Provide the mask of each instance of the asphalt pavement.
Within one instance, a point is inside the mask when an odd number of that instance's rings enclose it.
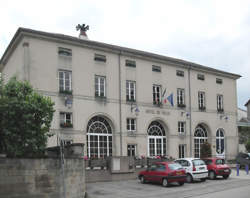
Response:
[[[141,184],[138,179],[122,181],[106,182],[87,183],[87,198],[118,198],[155,198],[153,197],[161,198],[165,197],[172,198],[180,198],[182,197],[187,198],[192,197],[197,198],[201,197],[208,198],[232,197],[243,198],[249,197],[250,191],[250,175],[247,175],[244,170],[240,170],[238,177],[237,174],[236,169],[232,169],[232,172],[229,178],[226,180],[220,177],[214,180],[208,180],[205,182],[196,182],[189,184],[187,183],[183,186],[179,186],[178,184],[174,184],[169,187],[165,188],[158,184]]]

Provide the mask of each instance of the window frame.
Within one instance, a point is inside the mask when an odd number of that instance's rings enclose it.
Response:
[[[127,67],[136,68],[136,61],[127,59],[125,61],[125,66]]]
[[[127,144],[127,156],[132,157],[137,156],[137,144]],[[130,148],[133,147],[135,148]]]
[[[185,76],[184,71],[180,70],[176,70],[176,76],[183,77]]]
[[[136,81],[126,80],[126,101],[130,101],[135,102],[136,100]],[[134,95],[131,94],[131,91],[134,91]]]
[[[203,81],[205,80],[205,75],[203,74],[199,74],[201,73],[197,74],[197,79]]]
[[[224,99],[222,94],[217,94],[217,111],[220,112],[224,112],[224,103],[223,99]]]
[[[162,103],[162,87],[161,85],[153,84],[153,104],[156,105],[161,105]],[[156,89],[159,88],[159,90]]]
[[[177,88],[177,106],[180,107],[185,107],[186,106],[185,103],[185,89],[181,88]]]
[[[69,94],[71,93],[72,95],[72,71],[66,70],[61,70],[61,68],[58,72],[59,86],[59,91],[60,93],[64,93],[69,92]],[[67,86],[66,87],[66,74],[69,74],[69,79],[67,79],[69,82],[68,81],[69,85]],[[63,74],[62,78],[61,79],[61,75],[59,74]],[[63,82],[63,84],[61,87],[61,82]],[[68,89],[65,88],[68,87]]]
[[[73,113],[71,112],[61,112],[59,113],[60,117],[60,127],[65,128],[73,128]],[[67,115],[70,115],[70,118],[68,119],[67,120]]]
[[[153,65],[152,66],[152,71],[155,72],[161,73],[161,66]]]
[[[106,76],[95,75],[95,97],[104,98],[106,98]],[[103,80],[103,85],[101,82],[102,78]],[[103,86],[103,91],[102,89]],[[97,83],[96,81],[97,79]],[[102,94],[103,92],[103,96]]]
[[[203,91],[199,91],[198,94],[198,106],[199,110],[205,111],[204,110],[206,109],[206,105],[205,92]]]
[[[100,62],[104,62],[105,64],[107,60],[106,55],[95,53],[94,56],[94,60]]]
[[[126,128],[128,132],[136,132],[137,128],[137,122],[136,118],[134,118],[128,117],[126,120]],[[134,123],[131,122],[134,121]]]
[[[178,121],[178,133],[182,135],[186,133],[186,122],[184,121]]]
[[[178,148],[179,152],[179,158],[185,158],[186,150],[186,144],[179,144],[179,150]]]
[[[58,55],[61,56],[65,57],[72,58],[72,50],[67,48],[62,47],[58,47]]]

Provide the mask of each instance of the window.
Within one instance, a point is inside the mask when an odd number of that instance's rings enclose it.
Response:
[[[222,84],[223,82],[223,80],[218,78],[216,78],[216,83],[218,84]]]
[[[178,107],[185,107],[185,90],[183,89],[177,89],[177,103]]]
[[[126,59],[125,64],[127,67],[131,67],[135,68],[136,66],[136,62],[132,60],[127,60]]]
[[[60,93],[68,94],[72,94],[72,72],[70,71],[65,71],[61,70],[60,72],[59,70],[59,89]]]
[[[159,85],[153,85],[153,104],[158,105],[162,104],[161,103],[161,86]]]
[[[112,156],[112,130],[111,123],[107,121],[104,117],[98,116],[96,116],[89,120],[87,127],[87,153],[88,157],[95,158],[102,158],[110,156]]]
[[[185,149],[186,145],[182,144],[180,144],[179,147],[179,158],[184,158],[185,156]]]
[[[61,56],[72,57],[72,50],[70,49],[59,47],[58,50],[58,54]]]
[[[96,74],[95,79],[95,96],[98,97],[106,97],[105,90],[106,92],[105,88],[106,84],[106,78],[102,76],[97,76]]]
[[[157,72],[161,72],[161,67],[160,66],[152,65],[152,71]]]
[[[136,156],[136,145],[134,144],[128,144],[127,147],[127,156]]]
[[[134,81],[126,81],[126,100],[129,101],[135,101],[136,99],[136,82]]]
[[[132,132],[136,131],[136,119],[132,118],[127,118],[127,130],[130,131],[134,131]]]
[[[106,56],[105,55],[95,54],[94,59],[96,61],[102,62],[106,62]]]
[[[223,95],[217,95],[217,111],[223,113],[224,112],[223,105]]]
[[[224,130],[222,129],[218,129],[216,133],[216,151],[217,155],[220,154],[218,155],[223,155],[225,150],[225,145]]]
[[[176,75],[180,77],[184,77],[184,71],[178,70],[176,71]]]
[[[185,127],[186,123],[181,121],[179,122],[178,123],[178,133],[180,134],[184,134],[185,133],[185,129],[186,125]]]
[[[204,81],[205,80],[205,76],[202,74],[197,74],[197,79],[199,80],[203,80]]]
[[[205,104],[205,92],[203,92],[199,91],[198,94],[198,102],[199,110],[204,111],[206,109]]]
[[[73,127],[72,120],[72,113],[62,112],[60,114],[60,126],[63,128],[71,128]]]

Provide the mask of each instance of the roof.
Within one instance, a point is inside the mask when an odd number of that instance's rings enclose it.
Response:
[[[249,102],[250,104],[250,98],[248,101],[244,106],[248,106]]]
[[[156,62],[167,63],[173,64],[177,66],[205,72],[212,73],[216,75],[223,76],[235,79],[242,77],[240,75],[231,73],[205,66],[195,63],[179,59],[152,53],[134,49],[113,45],[99,42],[90,40],[85,40],[63,34],[51,33],[40,31],[24,28],[19,28],[12,39],[0,60],[0,71],[3,69],[12,53],[15,49],[21,39],[25,36],[41,39],[51,40],[52,41],[65,43],[73,45],[92,48],[102,50],[111,51],[118,54],[130,56],[139,58],[144,59],[151,59]]]

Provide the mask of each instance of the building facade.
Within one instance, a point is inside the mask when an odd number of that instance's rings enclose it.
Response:
[[[48,146],[58,145],[58,140],[62,139],[67,143],[85,143],[85,155],[92,157],[121,156],[171,156],[175,158],[192,156],[199,157],[201,144],[207,140],[212,146],[212,154],[230,159],[234,157],[238,150],[237,113],[237,99],[236,80],[241,76],[186,61],[137,50],[59,34],[48,33],[29,29],[19,28],[2,57],[0,63],[0,71],[3,75],[5,82],[15,74],[20,80],[28,80],[38,92],[50,97],[55,103],[55,111],[51,129],[54,136],[49,139]]]

